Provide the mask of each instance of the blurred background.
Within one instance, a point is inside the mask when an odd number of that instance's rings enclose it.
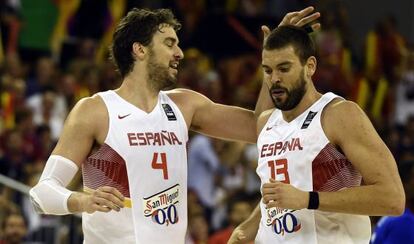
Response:
[[[253,109],[262,82],[260,65],[262,38],[260,25],[265,24],[275,28],[286,13],[311,5],[321,12],[322,30],[312,34],[317,46],[319,55],[317,72],[313,79],[320,92],[332,91],[359,104],[369,116],[377,130],[392,152],[400,169],[411,170],[414,163],[414,1],[408,0],[347,0],[175,0],[0,0],[0,222],[0,243],[82,243],[81,221],[78,216],[53,217],[36,215],[31,207],[27,194],[28,187],[36,183],[47,159],[57,140],[68,112],[79,99],[104,90],[117,88],[121,80],[108,56],[108,49],[114,28],[127,11],[134,7],[159,8],[171,8],[183,25],[178,35],[185,57],[179,66],[178,86],[193,89],[206,95],[214,101]],[[245,220],[260,199],[260,182],[255,172],[257,156],[256,145],[221,141],[192,133],[189,145],[189,220],[188,243],[225,243],[233,227]],[[81,190],[82,182],[79,174],[70,186],[74,190]],[[372,222],[374,229],[378,219],[373,217]],[[412,192],[413,188],[405,189]]]

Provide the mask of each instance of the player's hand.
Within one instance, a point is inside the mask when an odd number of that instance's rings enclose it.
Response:
[[[314,11],[314,7],[310,6],[300,11],[292,12],[290,12],[284,16],[284,17],[280,23],[279,26],[288,25],[293,25],[298,27],[302,27],[314,21],[320,17],[320,13],[319,12],[311,13]],[[264,24],[261,28],[265,39],[269,36],[271,31],[269,27],[265,25]],[[319,30],[321,26],[320,23],[315,23],[310,25],[313,31]]]
[[[293,209],[297,210],[307,208],[309,200],[309,193],[298,189],[292,185],[284,183],[271,179],[269,183],[265,183],[262,187],[263,201],[267,208],[277,207],[285,209]]]
[[[237,227],[232,233],[231,237],[230,238],[227,243],[228,244],[241,244],[246,243],[248,242],[245,232],[244,234],[244,230],[239,227]]]
[[[119,212],[124,206],[124,196],[115,188],[107,186],[103,186],[94,191],[90,194],[83,194],[81,201],[82,210],[88,213],[92,213],[97,211],[104,212],[108,212],[112,210]]]

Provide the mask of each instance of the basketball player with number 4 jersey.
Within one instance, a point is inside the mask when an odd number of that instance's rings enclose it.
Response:
[[[83,219],[84,240],[85,244],[94,243],[134,243],[138,244],[157,243],[184,244],[187,227],[187,155],[188,129],[215,137],[254,143],[256,139],[255,131],[258,114],[271,106],[270,97],[261,95],[255,112],[242,108],[215,103],[199,93],[186,89],[175,89],[163,91],[176,83],[179,62],[183,57],[176,31],[181,27],[170,10],[164,9],[155,10],[133,9],[121,21],[114,33],[111,55],[123,79],[121,86],[117,89],[99,93],[78,102],[72,110],[67,119],[61,136],[46,165],[38,184],[31,189],[30,194],[33,205],[41,213],[59,215],[81,212]],[[294,14],[295,23],[290,22],[291,18],[284,18],[281,24],[294,24],[302,26],[318,18],[320,13],[312,13],[314,8],[308,8]],[[82,168],[85,192],[74,192],[65,188],[79,169]],[[263,30],[265,35],[271,31],[265,26]],[[266,94],[266,89],[262,88],[261,94]],[[93,145],[97,146],[97,151],[92,151]]]
[[[304,30],[291,26],[283,26],[274,29],[265,42],[262,58],[264,81],[268,86],[275,108],[262,113],[258,120],[258,138],[257,145],[259,155],[257,173],[261,180],[262,200],[249,218],[235,229],[229,243],[243,243],[255,239],[255,243],[262,244],[277,243],[312,244],[349,243],[369,243],[371,233],[369,215],[401,215],[404,209],[404,193],[394,158],[379,136],[362,110],[355,104],[332,93],[321,94],[315,88],[311,79],[317,65],[314,45],[311,39]]]
[[[185,233],[187,225],[186,203],[187,199],[187,159],[186,144],[188,140],[188,129],[184,118],[178,107],[168,96],[164,91],[159,93],[157,103],[152,111],[147,113],[134,106],[125,100],[114,91],[105,91],[98,94],[105,104],[109,116],[108,131],[104,144],[88,158],[82,166],[82,171],[85,190],[92,192],[102,186],[111,186],[119,190],[125,198],[124,202],[126,206],[119,213],[115,212],[103,213],[98,212],[91,214],[83,213],[83,228],[86,242],[95,243],[122,240],[124,235],[114,235],[109,238],[102,230],[114,232],[110,229],[117,229],[119,224],[124,225],[124,233],[141,233],[136,236],[138,243],[145,243],[149,241],[162,242],[167,239],[173,243],[181,243],[183,238],[179,233]],[[158,230],[163,235],[154,235],[154,230]],[[103,229],[102,223],[108,223]]]

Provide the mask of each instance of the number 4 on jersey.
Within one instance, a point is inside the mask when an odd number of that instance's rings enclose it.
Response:
[[[279,180],[280,182],[287,183],[289,184],[290,182],[288,170],[288,163],[287,159],[279,159],[277,160],[272,160],[268,161],[268,165],[270,169],[271,177],[272,179],[276,180],[276,176],[281,174],[285,177],[284,178],[283,180]]]
[[[154,154],[151,166],[152,166],[153,169],[161,169],[163,172],[163,178],[166,180],[168,180],[168,173],[167,160],[166,153],[154,153]],[[158,155],[162,156],[161,157],[161,162],[158,162]]]

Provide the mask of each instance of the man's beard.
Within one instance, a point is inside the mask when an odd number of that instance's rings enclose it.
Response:
[[[169,70],[169,66],[164,66],[162,65],[158,62],[156,62],[154,55],[152,51],[150,51],[149,58],[147,66],[148,74],[148,82],[151,87],[155,90],[158,91],[171,87],[176,84],[176,80],[177,80],[176,76],[170,74]]]
[[[285,88],[275,84],[269,89],[270,95],[274,104],[276,108],[281,110],[284,111],[288,111],[293,109],[299,104],[303,97],[306,91],[306,83],[304,77],[304,73],[303,69],[300,75],[300,76],[296,82],[297,85],[290,90],[290,91]],[[272,91],[276,90],[276,89],[280,90],[280,89],[284,90],[286,98],[284,101],[280,98],[274,98],[272,95]]]

